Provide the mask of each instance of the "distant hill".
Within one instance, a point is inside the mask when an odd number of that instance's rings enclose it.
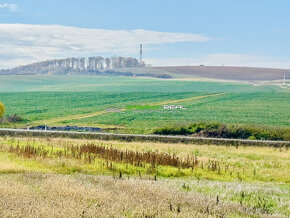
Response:
[[[227,80],[232,80],[253,81],[259,81],[282,80],[285,74],[288,79],[290,76],[290,69],[280,69],[266,68],[244,67],[240,67],[218,66],[178,66],[174,67],[151,67],[152,71],[156,71],[166,73],[177,76],[190,76],[207,78]]]
[[[172,78],[167,74],[142,73],[134,74],[132,69],[141,69],[145,66],[145,62],[142,62],[142,68],[140,66],[140,64],[136,58],[115,56],[106,58],[99,56],[98,57],[78,58],[55,59],[21,66],[10,69],[4,69],[0,70],[0,75],[69,75],[73,74],[88,75],[118,76],[142,76],[146,77],[167,78]]]
[[[133,74],[137,75],[144,74],[163,75],[167,75],[173,78],[196,78],[207,79],[230,80],[241,81],[245,82],[258,81],[265,81],[282,80],[285,74],[288,80],[290,77],[290,69],[282,69],[266,68],[244,67],[217,66],[216,66],[172,66],[168,67],[153,67],[135,68],[127,69],[129,68],[122,69],[118,69],[119,71],[124,72],[130,70]]]
[[[249,81],[263,81],[282,80],[285,74],[287,78],[290,78],[290,69],[257,68],[253,67],[240,67],[218,66],[184,66],[162,67],[146,67],[144,66],[140,67],[140,64],[136,58],[115,56],[109,58],[99,57],[77,58],[55,59],[22,66],[17,67],[10,69],[6,69],[0,70],[0,75],[62,75],[71,74],[94,75],[119,76],[136,76],[162,78],[184,78],[193,77],[226,80]]]
[[[0,73],[3,74],[24,75],[39,74],[55,74],[59,75],[66,74],[100,74],[107,70],[108,71],[117,68],[126,68],[139,67],[139,63],[136,58],[128,57],[120,57],[114,56],[109,58],[105,58],[100,56],[96,57],[78,58],[54,59],[22,66],[16,67],[11,69],[1,70]]]

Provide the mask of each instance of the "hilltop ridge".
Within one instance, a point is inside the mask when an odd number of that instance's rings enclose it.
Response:
[[[116,56],[106,58],[99,56],[98,57],[54,59],[16,67],[9,69],[4,69],[0,70],[0,75],[65,75],[69,74],[88,75],[119,76],[132,76],[151,77],[168,79],[169,78],[202,78],[226,80],[249,81],[265,81],[282,80],[285,74],[287,80],[290,76],[290,69],[279,69],[269,68],[247,67],[219,66],[206,66],[202,65],[198,66],[175,66],[153,67],[146,67],[144,62],[141,67],[139,62],[136,58]]]

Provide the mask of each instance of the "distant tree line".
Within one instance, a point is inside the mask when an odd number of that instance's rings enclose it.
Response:
[[[86,71],[84,70],[91,71],[102,70],[106,69],[127,68],[137,67],[139,66],[139,62],[136,58],[128,57],[114,56],[105,58],[100,56],[96,56],[98,57],[78,58],[72,58],[60,59],[50,60],[43,63],[48,66],[52,66],[54,69],[58,68],[73,69],[71,70]]]
[[[0,70],[0,74],[66,74],[70,73],[91,74],[99,74],[103,71],[107,71],[122,68],[132,68],[140,66],[139,62],[136,58],[128,57],[114,56],[105,58],[100,56],[92,57],[84,58],[86,57],[74,58],[70,58],[49,60],[32,64],[26,65],[4,70]]]
[[[130,72],[130,69],[120,69],[123,68],[133,68],[140,67],[140,63],[136,58],[128,57],[114,56],[105,58],[100,56],[92,57],[84,58],[85,57],[76,58],[54,59],[22,66],[17,67],[9,69],[4,69],[0,70],[0,75],[65,75],[69,74],[86,75],[114,76],[146,77],[165,78],[163,79],[171,78],[171,76],[166,74],[158,74],[142,72]],[[141,67],[147,66],[142,60]]]

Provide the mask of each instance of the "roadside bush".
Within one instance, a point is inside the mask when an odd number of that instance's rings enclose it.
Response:
[[[9,115],[5,116],[0,120],[2,124],[3,123],[14,123],[23,121],[24,119],[20,116],[16,114],[12,115]]]
[[[0,119],[2,117],[5,111],[5,109],[4,104],[0,102]]]
[[[251,131],[252,135],[253,136],[258,139],[271,140],[283,140],[283,138],[287,137],[287,132],[283,133],[284,132],[280,130],[270,129],[259,129],[255,127],[253,127],[248,131]],[[288,131],[288,137],[290,133]]]
[[[231,131],[233,139],[234,138],[248,139],[248,138],[252,137],[252,139],[256,139],[255,137],[253,138],[252,132],[248,129],[246,129],[240,126],[232,126]]]
[[[154,134],[167,135],[189,135],[205,137],[221,138],[240,139],[248,139],[269,140],[290,140],[290,129],[288,128],[283,129],[281,128],[258,127],[254,126],[238,125],[228,125],[220,123],[202,122],[197,122],[186,126],[182,126],[174,127],[174,126],[157,129],[153,132]]]
[[[191,134],[190,130],[187,129],[183,127],[176,128],[174,127],[166,127],[158,129],[153,133],[163,135],[186,135]]]

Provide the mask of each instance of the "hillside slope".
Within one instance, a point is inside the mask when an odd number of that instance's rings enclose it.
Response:
[[[263,68],[245,67],[211,66],[177,66],[175,67],[152,67],[151,70],[154,71],[164,71],[162,72],[182,76],[191,76],[209,78],[215,79],[236,80],[250,81],[263,80],[279,80],[283,79],[285,73],[287,78],[290,77],[290,69],[281,69]]]
[[[145,77],[170,78],[174,77],[181,78],[204,78],[224,80],[251,81],[265,81],[282,80],[285,74],[286,78],[290,78],[290,69],[257,68],[253,67],[241,67],[219,66],[181,66],[159,67],[139,67],[139,63],[137,59],[129,57],[130,58],[118,57],[114,56],[110,58],[105,58],[98,56],[99,57],[79,58],[55,59],[17,67],[9,69],[0,70],[0,75],[64,75],[68,74],[87,75],[123,76],[140,76]]]

